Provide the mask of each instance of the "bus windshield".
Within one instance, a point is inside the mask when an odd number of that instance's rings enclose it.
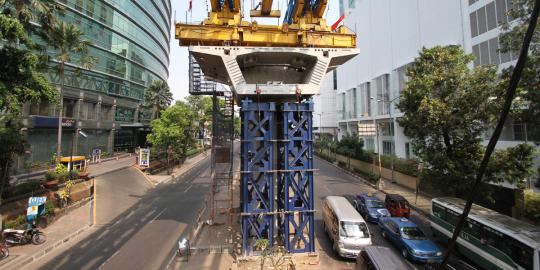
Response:
[[[367,200],[366,203],[367,201],[367,206],[370,208],[385,208],[384,204],[383,203],[383,202],[376,200]]]
[[[417,240],[422,240],[426,238],[424,234],[421,230],[416,227],[403,227],[401,228],[402,236],[404,239]]]
[[[362,222],[341,221],[340,224],[340,236],[349,237],[354,237],[367,238],[369,237],[369,233],[366,224]]]

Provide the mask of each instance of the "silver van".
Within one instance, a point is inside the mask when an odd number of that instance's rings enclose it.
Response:
[[[371,234],[365,221],[349,202],[346,198],[339,196],[327,196],[323,202],[323,223],[326,233],[328,234],[333,245],[333,249],[342,257],[351,258],[356,258],[362,249],[372,244]]]

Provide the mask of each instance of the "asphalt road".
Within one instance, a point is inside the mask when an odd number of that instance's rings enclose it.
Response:
[[[376,193],[375,189],[361,181],[347,174],[325,161],[315,157],[314,162],[314,167],[318,169],[315,173],[314,177],[315,207],[316,212],[315,217],[315,231],[318,244],[316,247],[320,257],[321,269],[332,269],[336,270],[345,269],[352,269],[355,260],[346,259],[339,257],[332,249],[331,243],[323,228],[323,224],[321,212],[322,201],[326,196],[333,195],[345,196],[350,202],[355,195],[372,192]],[[373,245],[376,245],[389,247],[401,258],[400,252],[389,242],[381,237],[379,225],[368,223],[368,227],[373,234],[372,239]],[[410,219],[415,223],[423,230],[426,235],[432,235],[429,225],[429,220],[413,210]],[[403,258],[403,260],[410,264],[415,269],[424,269],[424,265],[419,263],[413,263]],[[385,194],[377,193],[381,199]],[[444,250],[444,246],[438,245]]]
[[[25,269],[113,269],[117,270],[152,269],[164,269],[172,254],[178,237],[189,232],[198,212],[204,204],[204,197],[207,193],[210,179],[209,165],[210,159],[206,158],[185,174],[174,181],[152,188],[143,175],[131,168],[126,169],[102,176],[98,179],[97,194],[97,225],[85,232],[81,240],[58,249],[34,263],[28,265]]]

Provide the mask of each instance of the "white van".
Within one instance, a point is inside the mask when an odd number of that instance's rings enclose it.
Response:
[[[360,251],[372,244],[371,234],[365,221],[349,202],[346,198],[339,196],[327,196],[323,202],[323,223],[325,230],[333,244],[333,248],[340,256],[348,258],[356,258]]]

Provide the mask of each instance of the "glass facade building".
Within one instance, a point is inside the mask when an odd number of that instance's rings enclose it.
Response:
[[[68,23],[77,25],[85,34],[84,38],[92,42],[88,54],[95,57],[98,61],[90,70],[78,69],[78,56],[73,57],[73,63],[68,63],[65,75],[64,100],[64,118],[73,120],[73,125],[64,127],[62,142],[62,152],[65,157],[72,152],[77,155],[90,155],[93,149],[99,148],[104,152],[123,150],[130,150],[144,143],[144,138],[148,131],[147,120],[140,110],[145,90],[153,80],[168,80],[169,52],[169,43],[171,36],[171,0],[143,0],[139,1],[123,0],[56,0],[66,9],[58,18]],[[26,134],[30,149],[27,153],[26,162],[36,162],[50,160],[56,151],[56,135],[57,129],[52,120],[58,118],[58,109],[46,102],[35,104],[27,104],[24,111],[25,115],[23,122],[28,129]],[[60,79],[52,68],[48,78],[58,86]],[[82,131],[88,137],[81,137],[78,131]]]

